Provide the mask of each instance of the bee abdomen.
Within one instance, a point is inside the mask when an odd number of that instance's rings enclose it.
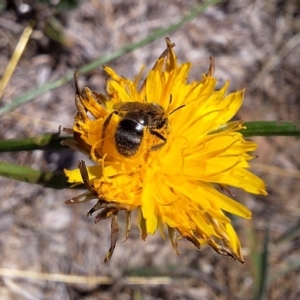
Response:
[[[143,132],[144,126],[138,122],[135,121],[130,119],[124,119],[119,122],[119,123],[116,129],[115,136],[116,147],[119,153],[124,156],[126,157],[130,157],[134,155],[138,152],[141,142],[143,138]]]

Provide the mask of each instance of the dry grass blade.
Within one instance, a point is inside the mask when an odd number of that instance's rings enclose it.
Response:
[[[270,222],[269,272],[266,299],[300,299],[299,238],[300,146],[298,137],[255,137],[258,147],[255,153],[259,158],[250,161],[251,168],[265,180],[270,196],[263,198],[231,190],[237,200],[250,208],[253,215],[252,221],[239,219],[232,220],[242,241],[242,250],[245,260],[244,265],[217,255],[204,246],[200,251],[184,240],[177,241],[181,256],[176,256],[168,240],[163,240],[159,234],[142,241],[136,224],[138,217],[133,213],[130,237],[124,245],[118,244],[109,263],[102,263],[111,242],[110,219],[94,226],[93,219],[83,216],[91,208],[88,203],[68,206],[63,202],[68,199],[89,200],[90,194],[75,197],[84,192],[67,188],[58,190],[0,177],[1,196],[0,207],[1,254],[0,273],[2,280],[0,298],[9,300],[20,299],[129,299],[232,300],[251,299],[257,284],[252,270],[251,251],[261,254],[266,222]],[[64,27],[64,33],[75,42],[71,48],[50,40],[43,32],[46,17],[55,13],[55,5],[48,6],[45,1],[25,1],[37,12],[35,29],[11,79],[3,94],[1,104],[10,104],[16,100],[21,100],[15,114],[0,119],[0,149],[4,140],[36,136],[56,130],[59,124],[70,129],[75,116],[73,73],[77,69],[87,73],[80,76],[80,87],[86,86],[100,93],[105,93],[105,76],[99,65],[105,64],[131,80],[145,64],[145,72],[150,69],[164,48],[164,37],[169,36],[176,45],[176,52],[180,63],[187,61],[192,63],[190,74],[191,82],[206,73],[210,57],[214,55],[216,63],[215,75],[221,87],[226,79],[230,80],[230,91],[246,88],[245,98],[237,118],[245,121],[270,120],[287,120],[299,130],[300,110],[299,84],[300,72],[299,64],[300,50],[298,41],[300,1],[263,0],[221,1],[204,12],[195,14],[193,19],[180,24],[172,34],[165,32],[162,38],[145,42],[149,35],[179,21],[199,4],[199,0],[183,1],[97,1],[79,1],[78,8],[55,15]],[[82,159],[91,164],[87,156],[73,152],[39,151],[0,152],[1,161],[43,170],[58,166],[62,168],[77,168],[77,162]],[[20,15],[20,11],[11,8],[0,11],[0,72],[2,76],[28,20],[28,15]],[[254,249],[250,247],[251,239],[245,230],[251,223],[257,237]],[[118,217],[120,228],[128,229],[126,218],[122,212]],[[129,44],[144,41],[142,48],[133,51]],[[265,79],[254,89],[249,87],[257,77]],[[268,64],[272,59],[271,69],[266,76],[261,72]],[[284,48],[290,51],[284,57],[280,51]],[[2,105],[0,115],[6,114]],[[272,61],[273,54],[281,54]],[[21,1],[6,1],[17,4]]]
[[[93,62],[89,64],[85,65],[79,69],[79,73],[85,73],[90,71],[100,66],[120,57],[126,53],[132,52],[134,50],[138,49],[175,31],[185,24],[193,20],[194,19],[209,6],[216,4],[220,2],[220,0],[209,0],[201,4],[197,4],[194,8],[190,10],[188,14],[182,17],[181,20],[176,23],[172,24],[165,28],[163,28],[150,34],[145,38],[139,41],[134,43],[130,43],[120,48],[114,52],[109,54],[105,56],[101,56]],[[23,104],[32,101],[33,99],[41,94],[53,89],[57,88],[65,84],[70,81],[73,77],[73,71],[69,72],[62,78],[50,83],[47,83],[35,89],[31,90],[16,98],[10,104],[6,105],[0,109],[0,116],[1,116],[17,108]]]
[[[0,268],[0,276],[4,276],[13,278],[34,279],[34,280],[51,281],[69,283],[74,283],[92,285],[96,284],[107,285],[111,284],[115,281],[112,277],[106,276],[82,276],[62,274],[54,274],[30,271],[19,270]],[[173,282],[172,278],[168,277],[126,277],[122,279],[123,284],[130,285],[167,285]]]
[[[264,79],[271,70],[276,67],[280,61],[281,60],[293,49],[300,43],[300,33],[298,33],[289,40],[279,51],[269,58],[269,59],[260,72],[256,77],[254,81],[251,83],[250,88],[255,89]]]
[[[254,162],[250,165],[258,171],[271,174],[276,174],[280,176],[298,178],[296,179],[300,179],[300,171],[296,169],[283,169],[283,168],[265,164],[261,163],[256,163]]]
[[[29,23],[24,30],[17,45],[13,54],[5,70],[1,80],[0,83],[0,99],[1,99],[3,92],[7,85],[21,57],[30,38],[32,31],[33,31],[34,23],[35,22],[31,21]]]

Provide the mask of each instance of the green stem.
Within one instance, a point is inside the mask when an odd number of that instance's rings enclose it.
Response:
[[[41,185],[45,187],[49,187],[57,189],[68,188],[72,185],[66,181],[66,175],[62,172],[53,173],[51,172],[44,172],[32,169],[26,166],[15,165],[0,161],[0,176],[2,176],[13,179],[33,184],[37,184]]]
[[[39,184],[49,187],[56,188],[65,188],[70,186],[66,181],[65,175],[62,173],[58,173],[44,172],[32,169],[28,167],[9,164],[4,162],[0,162],[0,176],[4,176],[10,178],[27,182]],[[47,133],[39,136],[21,139],[13,139],[5,140],[0,142],[0,152],[32,151],[35,150],[57,150],[62,149],[61,141],[68,139],[72,139],[72,137],[60,137],[58,133]],[[300,136],[300,131],[295,123],[287,122],[265,121],[261,121],[257,122],[247,122],[243,124],[248,128],[239,131],[246,137],[257,136]]]
[[[44,150],[58,150],[64,148],[60,144],[62,140],[71,139],[73,137],[60,137],[58,133],[46,133],[39,136],[20,139],[10,139],[4,140],[0,142],[0,152],[14,152],[23,151]]]
[[[202,4],[196,6],[191,9],[189,13],[182,18],[179,22],[172,24],[169,27],[158,30],[138,42],[128,44],[114,52],[103,57],[98,58],[93,62],[80,68],[78,73],[86,73],[96,68],[100,65],[106,64],[111,61],[122,56],[123,54],[131,52],[135,50],[153,42],[175,31],[185,24],[193,20],[209,6],[222,2],[219,0],[209,0]],[[31,101],[38,96],[50,90],[60,87],[68,82],[73,79],[74,71],[68,71],[64,77],[53,82],[45,84],[33,90],[27,92],[16,98],[12,100],[12,102],[0,108],[0,117],[7,113],[17,108],[22,105]]]
[[[291,122],[281,121],[255,121],[251,122],[245,122],[243,125],[247,128],[239,131],[246,137],[259,136],[300,136],[300,121]]]
[[[61,141],[68,139],[72,139],[72,136],[66,137],[60,137],[58,133],[46,133],[36,137],[32,137],[21,139],[12,139],[4,140],[0,142],[0,153],[3,152],[31,151],[36,150],[57,150],[62,149]],[[300,136],[300,129],[298,129],[297,123],[288,122],[268,121],[257,121],[253,122],[245,122],[244,126],[248,128],[239,131],[246,137],[261,136]]]

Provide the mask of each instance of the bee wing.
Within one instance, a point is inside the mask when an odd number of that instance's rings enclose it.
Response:
[[[143,103],[135,101],[136,102],[119,102],[113,105],[113,109],[120,112],[136,111],[141,110],[147,112],[151,112],[157,114],[163,114],[164,112],[164,110],[159,104],[155,103]]]
[[[113,105],[113,109],[117,111],[129,111],[136,110],[139,105],[143,103],[137,102],[118,102]]]

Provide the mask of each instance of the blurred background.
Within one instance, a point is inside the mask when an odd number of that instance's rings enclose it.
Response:
[[[79,194],[75,189],[56,190],[0,177],[0,299],[120,299],[124,300],[181,299],[300,299],[300,206],[299,195],[300,171],[299,140],[293,137],[255,137],[259,147],[251,169],[267,182],[269,197],[260,197],[233,190],[237,200],[249,207],[254,214],[251,221],[232,217],[233,223],[241,239],[245,264],[218,255],[208,246],[198,251],[190,242],[179,240],[180,256],[176,256],[169,242],[157,234],[140,241],[138,228],[134,224],[128,241],[122,243],[125,236],[121,229],[118,244],[111,261],[103,263],[110,241],[110,220],[94,225],[93,218],[85,217],[92,204],[66,206],[64,201]],[[215,55],[217,76],[220,87],[228,78],[231,82],[230,91],[246,88],[244,104],[237,117],[246,121],[264,120],[295,121],[300,120],[300,2],[296,0],[227,0],[211,5],[194,19],[168,35],[175,44],[179,62],[190,61],[193,65],[189,80],[198,79],[208,70],[210,56]],[[160,1],[80,0],[16,1],[0,2],[0,75],[1,77],[25,28],[30,20],[36,21],[33,33],[0,101],[2,107],[27,92],[59,79],[103,56],[112,53],[128,43],[138,42],[157,30],[178,22],[202,2],[195,0],[172,0]],[[36,97],[30,102],[2,116],[0,120],[0,139],[23,138],[49,132],[57,132],[60,125],[71,128],[75,113],[73,80]],[[0,161],[29,166],[41,170],[55,171],[76,167],[79,156],[70,150],[0,153]],[[132,79],[144,63],[148,71],[165,48],[164,37],[108,63],[120,74]],[[79,76],[79,84],[100,92],[105,90],[105,75],[100,66]],[[7,269],[35,272],[37,278],[28,278],[28,274],[16,277],[8,276]],[[68,282],[68,277],[59,277],[58,274],[82,276],[76,281]],[[90,276],[98,277],[98,284],[89,280]],[[42,274],[56,274],[52,279]],[[124,219],[120,218],[119,224],[124,224]]]

